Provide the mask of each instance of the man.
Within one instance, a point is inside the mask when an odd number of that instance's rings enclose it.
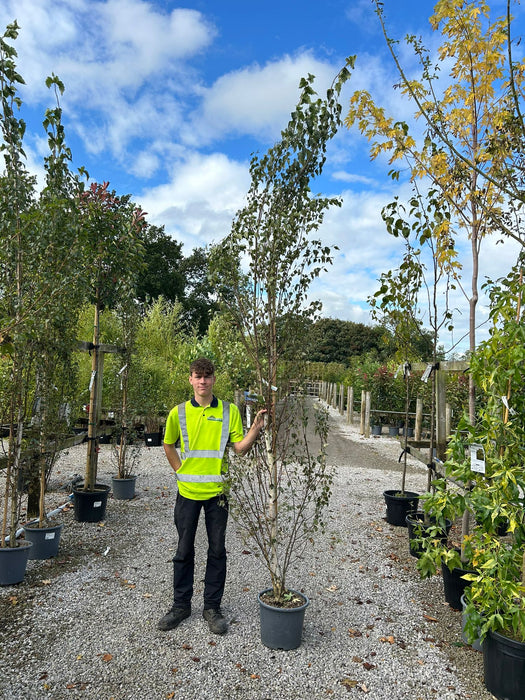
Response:
[[[164,438],[164,449],[168,460],[177,475],[178,491],[174,512],[174,518],[178,536],[178,547],[174,559],[174,600],[172,608],[159,621],[158,628],[163,631],[173,629],[191,614],[191,602],[193,591],[195,551],[194,543],[200,512],[203,508],[208,541],[208,550],[205,577],[203,616],[214,634],[224,634],[229,628],[220,608],[225,585],[226,571],[225,537],[229,506],[223,491],[223,474],[224,456],[227,444],[231,444],[238,455],[246,454],[255,441],[264,425],[264,409],[258,412],[248,432],[244,437],[240,414],[237,406],[219,400],[212,394],[216,379],[214,365],[209,359],[201,358],[191,363],[189,381],[194,393],[192,399],[172,409],[168,417]],[[176,444],[180,444],[181,455],[176,448]]]

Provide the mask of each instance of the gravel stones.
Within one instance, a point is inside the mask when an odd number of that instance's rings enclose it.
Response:
[[[254,549],[239,539],[232,519],[227,530],[228,574],[222,609],[230,627],[226,636],[212,635],[201,613],[206,540],[203,523],[198,524],[195,590],[191,616],[173,631],[159,632],[157,622],[171,606],[172,563],[175,545],[173,518],[176,484],[161,447],[145,448],[137,472],[136,498],[131,501],[109,499],[104,523],[76,523],[71,506],[57,519],[64,523],[59,554],[54,560],[30,561],[25,579],[20,585],[0,588],[0,697],[10,700],[64,700],[209,699],[245,700],[366,697],[372,700],[453,700],[493,698],[483,687],[482,656],[461,643],[461,615],[445,605],[440,576],[421,582],[408,548],[406,529],[386,524],[383,490],[396,487],[399,481],[399,441],[385,437],[365,439],[334,410],[330,409],[329,459],[337,468],[327,533],[318,538],[289,573],[288,584],[310,597],[301,648],[286,652],[267,649],[260,643],[257,593],[268,586],[268,576]],[[68,483],[84,469],[85,444],[64,453],[55,468],[48,500],[49,510],[69,500]],[[426,468],[410,458],[407,489],[425,490]],[[100,446],[98,481],[109,484],[113,471],[109,446]]]

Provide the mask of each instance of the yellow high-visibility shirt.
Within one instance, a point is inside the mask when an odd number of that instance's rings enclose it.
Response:
[[[225,453],[227,444],[241,441],[243,437],[242,420],[237,406],[220,400],[214,396],[210,405],[204,408],[193,399],[173,408],[168,415],[164,437],[165,444],[175,444],[179,449],[182,465],[177,472],[178,488],[182,496],[194,500],[206,500],[222,493],[223,489],[224,474],[227,464]]]

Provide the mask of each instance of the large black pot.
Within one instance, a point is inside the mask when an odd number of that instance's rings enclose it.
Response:
[[[412,556],[419,557],[423,550],[422,544],[417,541],[420,537],[428,537],[432,528],[435,528],[435,519],[431,517],[429,525],[424,523],[425,516],[423,512],[416,512],[410,513],[406,516],[406,523],[408,531],[409,541],[409,551]],[[446,519],[445,531],[441,530],[442,534],[438,537],[442,543],[446,544],[452,524],[450,520]]]
[[[29,559],[35,559],[39,560],[51,558],[56,556],[58,552],[61,532],[63,525],[62,523],[49,527],[39,528],[38,524],[24,526],[25,539],[33,544],[30,550]]]
[[[19,542],[17,546],[12,548],[7,546],[0,548],[0,585],[13,585],[19,583],[24,579],[26,571],[30,550],[32,546],[32,542]]]
[[[82,484],[73,486],[73,496],[75,519],[80,522],[99,522],[105,518],[107,501],[110,488],[108,485],[100,484],[95,484],[95,491],[85,491]]]
[[[386,490],[383,494],[386,505],[386,518],[387,522],[393,525],[406,527],[406,516],[417,511],[419,499],[419,494],[414,492],[406,491],[401,496],[399,491],[395,490]]]
[[[261,640],[264,645],[272,649],[290,650],[299,647],[301,643],[305,611],[309,603],[308,597],[303,594],[292,591],[291,592],[302,597],[305,602],[300,607],[288,608],[275,607],[265,603],[261,598],[265,593],[270,593],[273,589],[268,589],[259,593],[261,637]]]
[[[457,567],[450,570],[443,561],[441,564],[443,580],[445,600],[454,610],[462,610],[461,598],[466,587],[470,585],[470,582],[461,577],[473,571]]]
[[[136,476],[132,474],[132,476],[125,478],[112,477],[112,485],[113,497],[118,500],[129,500],[135,497]]]
[[[525,689],[525,643],[511,639],[497,632],[490,631],[485,638],[482,645],[484,665],[484,679],[486,688],[499,700],[523,700]]]
[[[146,446],[151,447],[157,447],[162,445],[162,436],[161,432],[156,432],[148,433],[144,433],[144,438]]]
[[[462,617],[461,627],[462,631],[462,640],[467,644],[469,644],[469,641],[465,632],[465,628],[468,620],[466,611],[467,603],[465,598],[465,594],[461,595]],[[478,651],[482,651],[482,643],[478,636],[470,645],[474,650]]]

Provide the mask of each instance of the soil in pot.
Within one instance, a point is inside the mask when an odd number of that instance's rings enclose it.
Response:
[[[267,589],[259,594],[261,633],[261,640],[264,645],[272,649],[290,650],[299,647],[301,643],[305,611],[310,601],[306,595],[290,590],[292,597],[287,608],[268,604],[265,600],[272,600],[272,589]],[[298,598],[298,603],[294,602],[294,598]]]
[[[401,492],[394,490],[388,490],[383,493],[386,505],[386,519],[388,523],[397,526],[407,527],[406,516],[417,511],[419,499],[419,494],[414,492],[406,491],[402,494]]]

